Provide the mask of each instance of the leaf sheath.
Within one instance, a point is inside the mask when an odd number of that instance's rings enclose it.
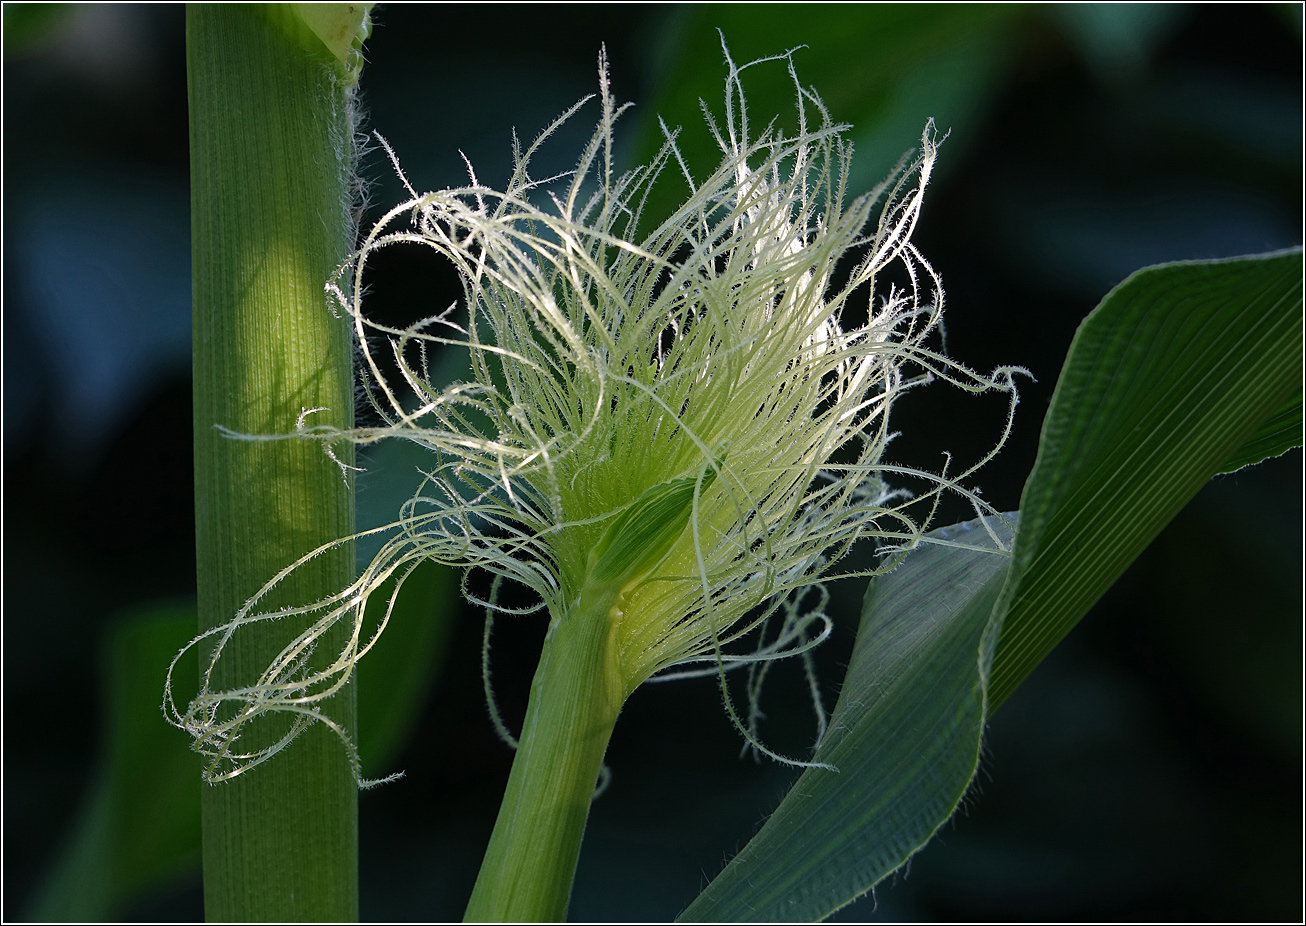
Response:
[[[312,423],[353,424],[349,330],[327,310],[322,285],[349,249],[349,121],[347,91],[331,67],[298,46],[253,6],[211,4],[190,6],[186,21],[191,156],[194,348],[194,409],[199,623],[202,630],[224,623],[275,573],[310,550],[353,531],[352,493],[336,465],[309,441],[253,442],[224,438],[215,425],[243,434],[289,434],[305,409],[325,408]],[[202,807],[206,916],[214,921],[357,919],[357,791],[344,750],[334,735],[318,726],[273,761],[220,786],[203,788]],[[270,608],[313,601],[347,584],[353,571],[353,548],[341,547],[313,560],[289,578],[267,603]],[[265,668],[281,648],[271,622],[251,627],[229,643],[217,665],[216,684],[229,688]],[[354,726],[353,685],[324,706],[347,729]]]

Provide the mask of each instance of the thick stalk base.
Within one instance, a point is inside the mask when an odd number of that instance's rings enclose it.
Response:
[[[308,441],[248,442],[222,437],[215,424],[245,434],[290,434],[304,408],[326,407],[312,422],[352,427],[353,398],[349,328],[327,308],[322,286],[349,249],[349,126],[346,91],[332,70],[291,41],[253,4],[194,4],[186,13],[192,196],[196,538],[200,630],[224,624],[272,576],[310,550],[353,532],[352,492],[320,447]],[[334,734],[312,729],[277,759],[218,786],[202,786],[205,905],[209,921],[347,921],[357,919],[357,790],[345,751]],[[308,562],[262,603],[267,609],[313,602],[339,590],[353,578],[353,550],[347,545]],[[268,623],[249,627],[224,650],[212,680],[219,689],[248,684],[279,654],[286,641],[284,630]],[[348,728],[355,727],[355,695],[352,683],[323,706],[326,713]]]

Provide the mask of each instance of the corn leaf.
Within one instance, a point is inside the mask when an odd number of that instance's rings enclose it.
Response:
[[[1258,430],[1221,468],[1221,473],[1231,473],[1243,468],[1283,454],[1289,450],[1303,445],[1303,396],[1297,395],[1267,419]]]
[[[978,520],[936,531],[893,572],[873,582],[867,594],[854,655],[828,733],[815,758],[838,768],[806,770],[762,829],[681,916],[684,921],[798,921],[820,919],[849,902],[906,861],[951,814],[967,788],[977,766],[984,711],[982,680],[991,654],[990,612],[1004,581],[1009,560]],[[1011,525],[992,518],[989,525],[1005,547],[1011,543]]]
[[[990,703],[998,707],[1210,477],[1278,453],[1301,440],[1299,403],[1294,426],[1290,401],[1300,396],[1302,372],[1302,253],[1294,252],[1218,261],[1173,263],[1140,270],[1111,291],[1081,325],[1068,354],[1043,429],[1038,457],[1021,499],[1021,532],[1000,606],[1002,626],[994,662]]]

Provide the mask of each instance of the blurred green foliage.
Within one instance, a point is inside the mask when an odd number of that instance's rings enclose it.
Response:
[[[358,688],[358,745],[366,777],[373,778],[387,776],[412,732],[440,671],[456,616],[459,596],[458,579],[454,570],[431,562],[419,564],[406,579],[384,633],[357,668]],[[393,577],[369,598],[366,628],[371,629],[381,617],[394,588]]]
[[[114,920],[143,895],[160,893],[196,870],[200,854],[199,758],[190,751],[186,736],[162,722],[160,699],[164,674],[179,650],[198,633],[195,606],[160,604],[126,612],[104,645],[103,754],[95,769],[92,788],[78,812],[75,829],[26,912],[30,920],[61,922]],[[427,562],[413,570],[396,601],[387,631],[359,668],[358,746],[367,773],[379,777],[393,763],[411,730],[439,670],[455,609],[458,582],[451,570]],[[189,650],[175,668],[179,699],[193,695],[199,670],[195,649]],[[365,626],[375,628],[394,588],[393,579],[370,600]]]
[[[20,59],[37,53],[55,39],[60,27],[73,11],[70,4],[58,3],[6,3],[3,8],[4,56],[6,60]]]
[[[746,3],[696,5],[678,8],[662,37],[664,56],[654,72],[652,98],[642,107],[637,162],[648,160],[665,140],[654,113],[671,129],[681,128],[678,142],[692,176],[699,180],[718,165],[722,153],[704,123],[699,101],[713,112],[723,132],[722,78],[725,50],[740,64],[790,51],[802,85],[816,89],[835,121],[849,123],[856,152],[848,182],[853,195],[869,189],[886,176],[901,157],[918,146],[922,129],[932,117],[942,132],[952,131],[955,137],[940,163],[945,171],[986,114],[1011,67],[1017,34],[1033,11],[1029,6],[978,4],[802,4],[759,5]],[[747,69],[745,81],[751,132],[759,133],[775,118],[778,131],[796,127],[795,84],[783,65],[771,64]],[[665,215],[682,201],[686,189],[674,166],[648,206],[651,216]]]
[[[115,919],[126,904],[142,892],[173,880],[198,865],[200,846],[199,759],[189,749],[185,737],[161,721],[161,685],[170,661],[198,631],[194,603],[147,605],[119,615],[103,646],[101,717],[102,756],[93,773],[93,786],[84,800],[72,836],[32,902],[27,918],[38,921],[98,921]],[[193,649],[177,666],[180,678],[198,679],[198,665]]]

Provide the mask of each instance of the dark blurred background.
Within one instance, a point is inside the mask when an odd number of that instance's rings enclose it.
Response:
[[[1031,371],[1009,445],[975,480],[999,509],[1016,509],[1053,385],[1076,325],[1110,287],[1141,266],[1166,260],[1234,256],[1302,243],[1302,14],[1300,5],[1143,5],[1002,8],[902,6],[395,5],[378,8],[361,86],[367,127],[387,136],[419,190],[462,183],[461,150],[491,187],[507,179],[511,128],[527,139],[596,84],[596,55],[606,42],[615,96],[638,104],[622,123],[620,156],[630,165],[657,145],[656,113],[684,127],[689,156],[710,160],[696,98],[721,109],[721,28],[737,61],[792,49],[799,73],[854,130],[857,188],[869,188],[918,137],[927,116],[949,131],[915,240],[947,285],[949,352],[975,369],[1018,363]],[[107,754],[102,679],[113,628],[147,607],[185,608],[194,595],[189,356],[190,319],[184,13],[180,5],[4,6],[4,918],[30,916],[41,888],[73,844]],[[1302,461],[1296,452],[1209,484],[991,722],[980,776],[961,813],[910,866],[838,917],[894,920],[1059,919],[1298,920],[1302,914]],[[642,688],[628,704],[608,753],[614,782],[592,813],[571,910],[577,920],[659,920],[675,916],[748,838],[794,778],[790,769],[744,760],[713,681]],[[512,760],[486,718],[479,677],[480,616],[455,613],[441,665],[397,767],[408,777],[361,796],[363,918],[460,919]],[[974,461],[993,444],[1002,423],[1002,402],[963,398],[938,385],[914,393],[895,409],[896,460],[937,470],[944,451]],[[458,296],[447,270],[391,248],[375,284],[375,312],[422,317]],[[203,904],[193,857],[122,898],[113,917],[200,920]],[[510,724],[519,723],[544,622],[524,618],[496,629],[495,676]],[[776,671],[763,735],[779,750],[800,754],[814,735],[799,673]],[[360,525],[388,520],[416,462],[400,447],[376,452],[359,497]],[[835,588],[838,630],[819,658],[829,707],[855,633],[862,584]],[[761,121],[793,107],[781,65],[748,71],[751,108]],[[538,172],[569,167],[593,123],[588,109],[544,150]],[[401,193],[375,149],[362,160],[375,216]]]

